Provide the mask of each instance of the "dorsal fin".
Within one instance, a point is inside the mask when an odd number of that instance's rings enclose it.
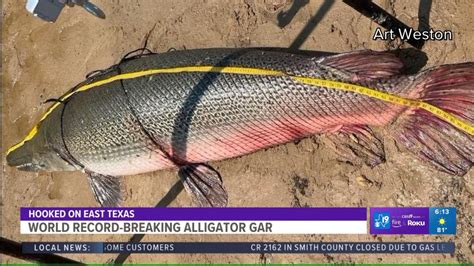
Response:
[[[388,52],[381,52],[369,50],[357,50],[359,51],[354,51],[326,57],[320,60],[319,63],[334,68],[355,74],[356,74],[358,78],[365,79],[386,78],[400,73],[403,66],[402,61],[392,53]]]

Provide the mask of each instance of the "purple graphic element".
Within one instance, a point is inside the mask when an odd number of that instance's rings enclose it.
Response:
[[[254,220],[269,221],[367,221],[367,209],[347,207],[339,208],[56,208],[52,207],[50,208],[21,208],[20,217],[22,221],[29,220],[138,220],[145,220],[204,221],[208,220],[233,221],[250,221]]]
[[[429,234],[429,207],[375,207],[370,209],[370,234]]]

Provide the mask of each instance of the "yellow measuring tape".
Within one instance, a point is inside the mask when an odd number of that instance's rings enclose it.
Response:
[[[135,72],[125,73],[84,85],[69,93],[59,98],[62,102],[78,92],[83,91],[119,80],[131,79],[155,74],[166,73],[195,72],[227,73],[232,74],[264,75],[271,76],[286,76],[304,84],[317,86],[348,91],[364,95],[384,101],[404,106],[421,108],[437,116],[456,127],[474,136],[474,126],[463,120],[435,106],[419,100],[408,99],[385,92],[380,91],[370,88],[347,83],[310,77],[292,76],[280,71],[246,67],[227,67],[205,66],[187,66],[181,67],[144,70]],[[39,122],[28,134],[23,140],[9,149],[7,154],[18,148],[36,135],[40,124],[54,109],[58,107],[61,103],[57,102],[50,107],[41,118]]]

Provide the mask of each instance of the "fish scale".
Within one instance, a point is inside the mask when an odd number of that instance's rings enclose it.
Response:
[[[354,106],[367,106],[363,113],[370,113],[370,98],[347,92],[333,92],[329,89],[321,88],[300,84],[286,77],[279,77],[227,74],[210,75],[203,73],[179,73],[175,74],[156,74],[152,79],[144,77],[122,81],[129,98],[129,108],[134,109],[138,119],[148,133],[159,143],[163,143],[170,153],[177,156],[179,160],[194,162],[218,160],[251,152],[256,149],[289,141],[294,138],[300,138],[343,123],[366,123],[371,121],[356,121],[347,114],[355,113]],[[132,152],[116,151],[113,146],[91,147],[84,143],[80,143],[81,150],[70,149],[73,156],[91,148],[102,150],[106,158],[96,157],[90,158],[78,157],[88,162],[89,167],[95,171],[104,174],[116,174],[101,168],[103,163],[110,169],[110,160],[118,162],[122,161],[139,160],[155,150],[141,149]],[[229,128],[224,132],[220,129],[227,124],[232,124],[239,128],[244,123],[255,130],[254,135],[261,138],[259,143],[250,143],[248,147],[226,151],[226,147],[222,147],[212,141],[226,135],[238,135],[239,131]],[[101,96],[92,96],[87,94],[96,94],[98,90],[83,91],[69,101],[67,109],[79,100],[85,109],[98,105],[95,101],[85,102],[79,98],[101,98]],[[107,128],[102,135],[87,137],[115,139],[117,135],[133,138],[134,134]],[[281,128],[275,120],[283,121],[284,126],[291,129],[301,127],[289,136],[276,138],[272,135]],[[125,100],[117,101],[116,96],[108,99],[102,106],[125,106]],[[91,132],[90,129],[75,124],[66,128],[74,128],[74,132]],[[242,141],[250,141],[253,137],[249,131],[246,137],[238,137],[229,143],[236,143]],[[120,124],[116,119],[122,119],[123,115],[109,116],[113,124]],[[305,121],[316,118],[320,125],[305,125]],[[115,81],[109,90],[121,90],[119,83]],[[216,151],[214,155],[204,151],[211,144]],[[171,88],[167,86],[170,82],[179,85]],[[157,162],[157,170],[162,168],[162,163]],[[261,126],[260,121],[271,125]],[[319,107],[325,105],[326,111]],[[117,128],[129,128],[123,125]],[[100,110],[93,113],[104,113]],[[168,94],[175,95],[171,99]],[[340,94],[337,98],[332,94]],[[122,149],[128,148],[121,144]],[[80,118],[70,118],[74,121]],[[65,136],[69,139],[67,130]],[[325,118],[328,114],[332,118]],[[156,68],[161,66],[149,66]],[[196,92],[202,92],[202,96]],[[137,142],[143,142],[142,138]]]

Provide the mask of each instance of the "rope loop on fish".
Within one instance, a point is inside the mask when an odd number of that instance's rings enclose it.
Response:
[[[54,103],[59,103],[64,104],[65,102],[60,99],[55,98],[51,98],[46,100],[42,103],[44,104],[53,102]]]
[[[121,88],[126,98],[128,107],[130,110],[133,116],[139,125],[141,130],[148,138],[162,153],[166,158],[176,166],[180,166],[180,162],[166,150],[162,144],[160,144],[158,140],[154,138],[150,132],[146,129],[139,117],[136,110],[133,108],[131,103],[130,102],[130,97],[122,79],[120,81]],[[123,72],[122,71],[119,64],[118,66],[117,64],[117,71],[119,75]]]
[[[157,54],[146,47],[143,47],[129,52],[123,56],[119,63],[119,64],[128,60],[136,59],[139,58],[150,55]]]

